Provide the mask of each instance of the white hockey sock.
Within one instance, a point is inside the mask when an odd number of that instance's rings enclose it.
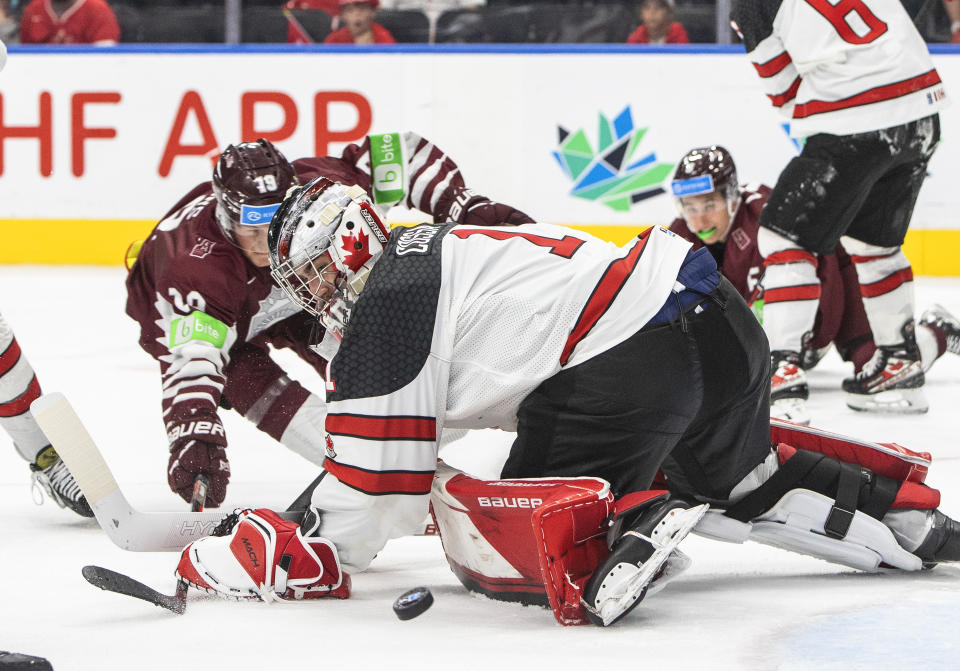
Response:
[[[812,330],[816,317],[821,289],[816,271],[817,265],[816,255],[802,249],[790,240],[765,228],[760,228],[758,235],[758,247],[765,260],[765,268],[759,282],[763,289],[763,326],[769,340],[771,350],[801,351],[803,335]]]
[[[860,284],[864,307],[877,346],[891,346],[904,342],[902,330],[905,323],[913,318],[914,306],[914,297],[912,268],[900,247],[881,247],[865,243],[845,236],[841,241],[854,263]]]

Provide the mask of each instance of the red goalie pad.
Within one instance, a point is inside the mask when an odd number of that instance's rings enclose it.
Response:
[[[824,454],[839,461],[863,466],[878,474],[900,481],[924,482],[931,462],[931,455],[926,452],[916,452],[895,443],[874,443],[855,439],[826,431],[771,418],[771,440],[774,445],[785,443],[799,449]]]
[[[431,503],[448,561],[455,575],[468,589],[496,599],[551,607],[558,621],[565,625],[587,623],[580,599],[584,585],[595,568],[609,553],[605,540],[608,519],[615,507],[608,483],[598,478],[547,478],[488,481],[477,480],[441,463],[434,481]]]

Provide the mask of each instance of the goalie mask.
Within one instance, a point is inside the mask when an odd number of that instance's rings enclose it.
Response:
[[[345,186],[324,177],[318,177],[306,185],[291,192],[273,218],[268,235],[271,271],[273,278],[289,297],[305,310],[318,317],[327,329],[340,337],[349,319],[350,311],[370,272],[388,241],[389,229],[383,222],[366,192],[358,186]]]
[[[241,244],[240,240],[254,239],[252,252],[266,254],[265,242],[260,238],[263,234],[249,235],[266,228],[289,189],[299,183],[295,170],[280,151],[269,141],[261,138],[256,141],[230,145],[222,152],[213,173],[212,184],[217,203],[216,216],[218,223],[230,241],[242,247],[249,247],[252,243]]]

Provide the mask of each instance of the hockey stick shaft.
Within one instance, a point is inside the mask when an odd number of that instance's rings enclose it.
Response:
[[[32,404],[31,409],[37,422],[67,466],[90,505],[100,526],[113,543],[125,550],[148,552],[164,551],[179,552],[190,542],[209,535],[226,514],[222,512],[145,512],[136,509],[128,502],[101,453],[70,403],[63,394],[54,392],[40,397]],[[289,510],[276,512],[285,519],[300,522],[306,510]],[[429,518],[417,535],[436,535],[436,530]],[[311,484],[304,493],[311,492],[316,483]]]

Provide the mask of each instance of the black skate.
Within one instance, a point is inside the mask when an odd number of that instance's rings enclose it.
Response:
[[[46,492],[47,496],[62,508],[68,508],[84,517],[94,517],[93,512],[72,475],[64,463],[55,452],[52,446],[48,446],[38,454],[36,462],[30,464],[34,488]]]
[[[916,345],[912,320],[904,328],[905,342],[892,346],[878,346],[873,356],[854,377],[845,379],[842,384],[848,407],[860,411],[884,412],[906,414],[926,413],[929,407],[922,388],[925,380],[919,349]]]
[[[946,337],[947,350],[956,355],[960,355],[960,321],[940,305],[936,304],[923,313],[920,320],[921,323],[943,331]]]
[[[690,559],[677,549],[677,545],[686,537],[707,511],[709,504],[693,506],[683,500],[671,499],[642,511],[637,519],[613,542],[610,555],[596,570],[586,585],[582,599],[588,619],[597,626],[609,626],[624,616],[639,604],[646,595],[655,593],[690,565]]]
[[[931,568],[940,562],[951,562],[960,561],[960,523],[945,515],[938,510],[933,510],[933,525],[926,538],[914,552],[923,562],[924,568]]]
[[[771,352],[771,395],[770,400],[771,416],[777,418],[800,424],[809,424],[810,418],[806,408],[806,401],[809,397],[809,389],[799,353],[779,350]]]

